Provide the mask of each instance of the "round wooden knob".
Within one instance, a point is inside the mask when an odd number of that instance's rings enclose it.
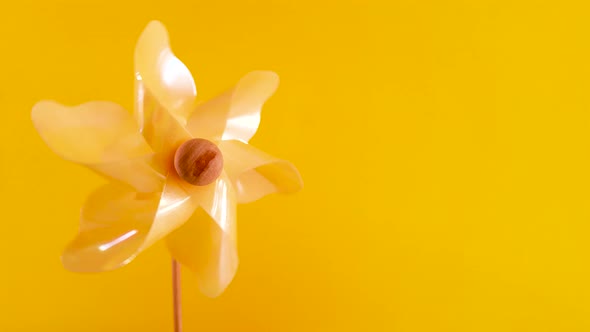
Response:
[[[178,148],[175,154],[174,161],[174,165],[178,175],[185,181],[193,185],[202,186],[212,183],[219,177],[223,169],[223,157],[221,152],[215,144],[205,139],[196,138],[187,141]]]

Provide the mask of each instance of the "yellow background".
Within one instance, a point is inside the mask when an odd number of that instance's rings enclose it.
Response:
[[[317,0],[283,1],[72,1],[4,1],[0,6],[1,76],[0,169],[2,206],[0,296],[0,331],[172,331],[168,254],[162,245],[151,248],[126,268],[100,275],[78,275],[64,271],[59,260],[61,249],[76,233],[79,208],[86,196],[103,181],[87,170],[63,161],[49,151],[31,126],[30,109],[39,98],[73,104],[96,99],[114,100],[131,109],[133,84],[132,59],[135,40],[150,19],[159,19],[169,27],[174,50],[195,74],[200,98],[212,97],[252,69],[270,69],[282,76],[280,89],[264,108],[261,129],[252,144],[297,164],[307,187],[295,196],[274,196],[239,208],[240,270],[224,296],[211,300],[200,295],[193,280],[184,274],[185,331],[590,331],[590,157],[590,8],[585,1],[415,1],[405,0],[321,1]]]

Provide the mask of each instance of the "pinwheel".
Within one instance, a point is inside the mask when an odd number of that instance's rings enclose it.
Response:
[[[135,51],[135,105],[133,114],[113,102],[93,101],[75,106],[65,106],[53,101],[41,101],[32,108],[32,122],[49,148],[64,159],[84,166],[108,179],[108,183],[91,193],[81,208],[79,233],[63,252],[62,261],[65,268],[75,272],[99,272],[111,270],[124,266],[157,241],[164,239],[173,258],[193,273],[203,294],[213,297],[220,295],[234,278],[238,263],[236,240],[236,204],[255,201],[271,193],[292,193],[301,189],[302,181],[297,169],[289,162],[272,156],[248,144],[259,127],[261,107],[278,87],[278,77],[274,72],[256,71],[247,74],[230,90],[206,102],[196,102],[196,88],[192,75],[185,65],[172,53],[166,28],[158,21],[149,22],[138,40]]]

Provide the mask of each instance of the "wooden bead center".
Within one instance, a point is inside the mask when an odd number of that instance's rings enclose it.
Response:
[[[197,138],[186,141],[180,146],[175,153],[174,162],[174,166],[179,177],[192,185],[201,186],[207,185],[215,181],[220,175],[223,169],[223,157],[221,152],[215,144],[205,139]]]

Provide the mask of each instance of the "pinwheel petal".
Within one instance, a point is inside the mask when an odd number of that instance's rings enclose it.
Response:
[[[199,205],[199,200],[191,196],[191,193],[184,189],[185,183],[178,177],[176,173],[172,171],[167,177],[167,181],[160,199],[158,209],[142,249],[146,248],[169,234],[184,224],[194,212]]]
[[[51,150],[63,158],[90,168],[104,176],[131,185],[139,191],[147,192],[160,190],[164,179],[161,174],[152,169],[151,164],[152,151],[141,135],[133,118],[125,109],[114,103],[102,101],[94,101],[71,107],[62,105],[52,101],[41,101],[34,106],[32,112],[32,119],[34,126]]]
[[[269,71],[253,71],[244,76],[235,87],[213,99],[198,105],[187,123],[187,128],[194,137],[201,137],[213,140],[240,140],[247,143],[254,135],[259,127],[261,109],[266,100],[272,96],[278,87],[279,79],[276,73]]]
[[[227,287],[234,277],[237,269],[238,263],[236,236],[236,208],[237,202],[235,193],[227,175],[223,174],[217,181],[205,187],[193,187],[191,197],[200,202],[200,207],[192,217],[185,224],[170,235],[166,240],[172,256],[196,275],[202,293],[211,297],[219,296]]]
[[[136,115],[140,116],[141,132],[146,141],[155,152],[154,163],[157,170],[162,173],[167,173],[173,163],[174,153],[179,146],[186,141],[192,138],[190,135],[177,119],[160,104],[148,90],[143,90],[141,79],[137,77],[137,84],[140,88],[137,95]]]
[[[130,262],[137,254],[140,247],[143,243],[150,228],[159,203],[159,194],[151,194],[139,195],[128,187],[110,183],[98,189],[89,196],[82,209],[79,234],[66,248],[62,256],[62,263],[66,269],[76,272],[98,272],[116,269]]]
[[[141,252],[183,224],[195,210],[197,205],[181,187],[174,177],[169,177],[162,193],[138,193],[126,186],[111,183],[100,188],[90,195],[82,208],[80,229],[78,235],[66,248],[62,256],[62,261],[66,269],[77,272],[98,272],[112,270],[127,264]]]
[[[194,80],[189,70],[171,51],[168,33],[164,25],[157,21],[151,21],[144,30],[137,42],[135,50],[135,64],[136,74],[142,86],[137,88],[147,90],[153,95],[159,104],[169,111],[180,123],[184,125],[188,116],[194,108],[194,104],[197,92]],[[138,117],[141,127],[141,113]]]
[[[224,166],[236,190],[238,199],[238,203],[248,203],[259,199],[269,194],[276,193],[295,193],[303,187],[303,181],[298,171],[293,164],[287,161],[276,158],[248,144],[235,140],[220,142],[219,147],[223,154],[224,158]]]

